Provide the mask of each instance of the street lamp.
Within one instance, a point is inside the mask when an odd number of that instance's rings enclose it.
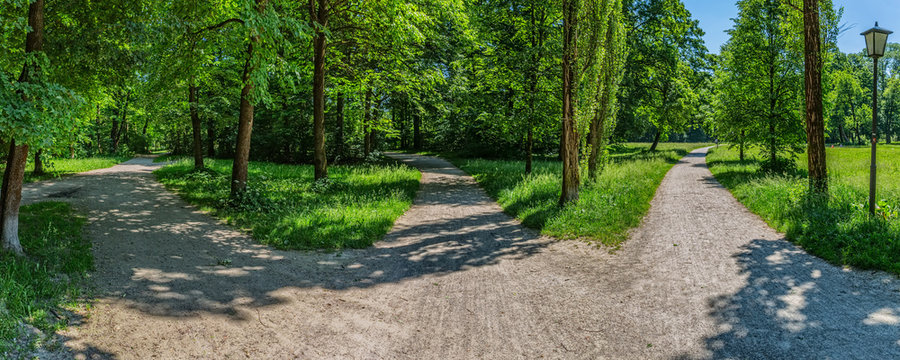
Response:
[[[878,59],[884,55],[888,36],[893,32],[879,27],[877,21],[873,28],[861,33],[865,38],[868,56],[872,58],[874,63],[873,70],[873,112],[872,121],[870,177],[869,210],[870,214],[874,215],[875,211],[876,171],[876,155],[877,133],[877,94],[878,68]]]

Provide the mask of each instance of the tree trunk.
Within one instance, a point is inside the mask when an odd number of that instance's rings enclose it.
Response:
[[[198,112],[198,105],[197,88],[192,77],[189,84],[189,111],[192,125],[193,145],[194,169],[197,170],[204,168],[203,158],[201,132],[201,121]]]
[[[840,139],[841,144],[842,143],[848,142],[843,125],[839,125],[838,127]]]
[[[661,131],[658,127],[656,133],[656,134],[653,142],[649,150],[650,151],[656,151],[658,145],[661,138]]]
[[[371,99],[374,91],[370,88],[368,88],[365,95],[364,106],[364,122],[363,126],[364,138],[364,157],[368,158],[368,157],[371,152],[372,148],[371,129],[373,126],[371,123],[372,118]]]
[[[810,189],[819,193],[826,193],[828,189],[827,169],[825,153],[824,126],[821,79],[822,58],[820,52],[820,37],[818,0],[803,0],[805,67],[806,122],[808,150],[808,162]]]
[[[422,117],[421,113],[417,112],[413,116],[413,146],[414,150],[421,150],[423,147],[423,139],[421,131]]]
[[[240,105],[238,131],[236,142],[231,181],[231,197],[234,198],[244,191],[247,185],[249,160],[250,144],[254,113],[254,104],[250,102],[250,95],[254,85],[250,78],[251,68],[251,60],[253,53],[253,44],[258,41],[258,37],[253,37],[247,51],[248,55],[244,68],[242,78],[243,88],[242,88]]]
[[[110,143],[112,147],[112,151],[114,154],[117,150],[118,143],[117,142],[119,127],[118,114],[118,110],[116,109],[116,113],[113,117],[112,121],[112,125],[110,133]]]
[[[123,121],[120,125],[120,133],[121,139],[120,143],[127,143],[128,139],[129,127],[129,123],[125,121],[123,117]]]
[[[42,157],[42,149],[40,149],[35,152],[34,164],[34,168],[32,174],[36,176],[40,176],[45,174]]]
[[[400,142],[399,149],[409,149],[411,131],[407,131],[410,117],[409,112],[408,100],[406,99],[401,100],[398,94],[394,94],[396,103],[394,106],[394,115],[393,113],[395,128],[399,131],[400,137]]]
[[[377,130],[375,126],[372,126],[369,132],[369,137],[370,141],[369,142],[371,147],[371,151],[377,150],[377,146],[376,142],[377,138]],[[373,113],[372,117],[373,125],[380,123],[380,119],[383,114],[379,111],[374,113]]]
[[[127,131],[126,123],[127,119],[127,113],[128,105],[130,98],[130,93],[126,93],[124,104],[123,108],[121,110],[122,114],[122,119],[120,123],[117,123],[114,119],[113,126],[113,135],[112,144],[114,153],[118,151],[118,149],[122,135],[122,133]]]
[[[24,254],[18,235],[18,219],[25,168],[27,162],[28,150],[28,144],[16,145],[15,139],[11,139],[9,152],[0,193],[0,240],[0,249],[20,256]],[[39,52],[43,50],[44,24],[44,0],[36,0],[29,5],[28,18],[28,24],[31,29],[26,35],[25,53]],[[37,65],[25,64],[19,79],[20,83],[27,83],[31,81],[31,72],[39,72]],[[23,93],[23,101],[30,101]],[[29,66],[35,66],[31,70]]]
[[[95,122],[96,126],[95,130],[96,140],[96,150],[98,154],[104,152],[101,144],[102,140],[101,122],[100,109],[100,104],[98,103],[96,107],[96,115]]]
[[[739,148],[739,159],[742,163],[745,159],[745,130],[741,130]]]
[[[774,123],[770,121],[769,128],[769,135],[770,139],[769,148],[769,154],[771,165],[775,166],[777,159],[777,150],[776,135]]]
[[[148,115],[145,120],[145,123],[142,128],[142,135],[146,135],[147,133],[148,128],[150,120],[150,118]]]
[[[207,158],[215,158],[216,154],[215,149],[215,138],[216,134],[215,124],[213,117],[209,117],[207,120]]]
[[[324,127],[325,113],[325,69],[326,37],[323,29],[328,26],[327,0],[310,0],[310,9],[311,21],[317,30],[313,39],[314,55],[313,100],[313,110],[314,120],[313,124],[314,140],[314,180],[327,179],[327,160],[325,148],[325,131]],[[313,6],[317,2],[319,6]]]
[[[73,143],[74,144],[70,144],[70,159],[75,159],[76,153],[75,148],[75,144]]]
[[[344,153],[344,115],[345,99],[343,93],[338,93],[338,96],[336,110],[336,122],[335,126],[336,128],[335,141],[336,145],[335,158],[342,158]]]
[[[526,132],[526,143],[525,170],[526,174],[530,174],[533,169],[533,145],[534,141],[533,137],[533,133],[536,115],[535,103],[537,95],[538,77],[539,68],[542,57],[541,49],[544,41],[544,31],[539,31],[537,25],[538,20],[535,9],[537,5],[538,1],[532,0],[530,8],[530,41],[532,53],[531,66],[529,73],[529,77],[530,93],[528,94],[529,102],[529,117]],[[541,23],[543,26],[544,18],[542,15]]]
[[[258,43],[260,40],[258,35],[252,35],[248,44],[247,57],[243,70],[242,81],[243,86],[241,94],[241,98],[239,114],[239,121],[232,172],[230,197],[234,198],[245,190],[247,185],[251,134],[252,130],[254,113],[254,104],[250,102],[250,97],[254,84],[250,77],[251,74],[254,69],[251,65],[251,61],[253,56],[254,44]],[[267,0],[256,0],[257,12],[261,14],[264,13]]]
[[[14,139],[11,142],[3,179],[3,188],[0,194],[0,213],[2,213],[2,222],[0,222],[0,239],[2,239],[2,250],[19,255],[24,255],[18,235],[18,217],[28,151],[28,145],[17,146]]]
[[[531,75],[531,91],[529,95],[529,121],[527,125],[525,167],[525,173],[530,174],[533,170],[533,131],[536,111],[535,108],[535,102],[537,87],[537,73],[535,69]]]
[[[577,50],[578,37],[577,32],[578,0],[563,0],[563,15],[564,19],[563,30],[564,35],[562,67],[563,73],[563,112],[561,142],[561,154],[563,167],[561,197],[558,203],[562,206],[578,200],[579,194],[580,179],[578,155],[578,141],[577,126],[575,117],[576,111],[575,97],[578,89],[576,70]]]

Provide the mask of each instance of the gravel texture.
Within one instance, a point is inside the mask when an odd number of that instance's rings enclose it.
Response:
[[[68,357],[140,359],[235,358],[405,358],[409,359],[518,358],[816,358],[900,358],[900,282],[886,274],[839,269],[799,250],[745,209],[715,181],[705,165],[705,148],[687,155],[665,178],[642,225],[616,254],[575,241],[556,242],[525,228],[508,216],[478,188],[473,179],[443,159],[398,153],[391,155],[423,171],[419,197],[384,240],[369,249],[331,253],[277,251],[254,243],[251,239],[191,207],[157,183],[150,173],[160,165],[141,158],[107,169],[58,180],[26,185],[25,201],[45,200],[47,194],[70,194],[53,200],[70,201],[90,216],[86,234],[95,242],[97,302],[79,325],[62,334]]]

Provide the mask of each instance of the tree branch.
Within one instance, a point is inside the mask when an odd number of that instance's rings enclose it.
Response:
[[[209,31],[215,30],[225,26],[226,25],[233,22],[237,22],[244,25],[244,21],[240,19],[236,18],[232,18],[227,20],[226,20],[214,25],[213,25],[203,28],[200,29],[195,32],[191,33],[193,35],[198,35],[204,32]]]

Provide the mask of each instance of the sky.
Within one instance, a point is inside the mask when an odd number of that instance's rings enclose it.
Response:
[[[838,39],[838,47],[845,53],[861,51],[865,46],[864,40],[860,33],[872,27],[875,21],[879,21],[879,26],[898,32],[889,38],[889,42],[900,42],[900,0],[833,0],[835,7],[844,7],[844,14],[840,24],[847,29]],[[734,0],[682,0],[695,19],[699,20],[700,26],[706,33],[704,39],[709,50],[714,53],[718,53],[721,45],[729,39],[724,31],[731,28],[733,24],[732,19],[737,16],[737,8]]]

